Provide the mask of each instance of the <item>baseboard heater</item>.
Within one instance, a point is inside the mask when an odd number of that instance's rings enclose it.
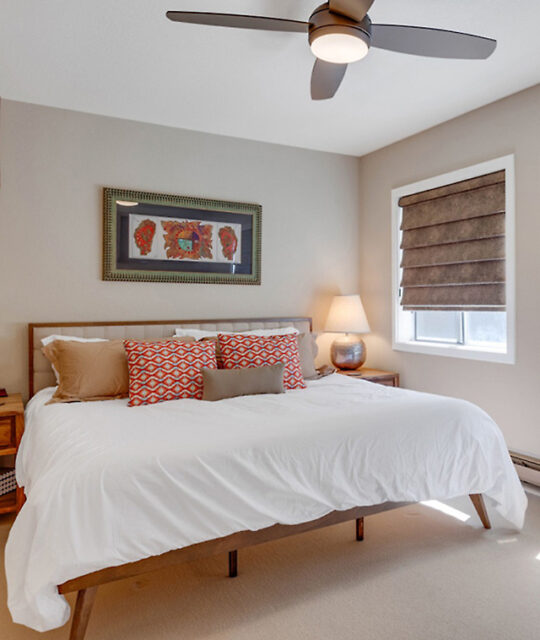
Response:
[[[521,480],[540,487],[540,458],[530,455],[510,451],[510,455]]]
[[[510,451],[510,455],[512,460],[514,464],[536,471],[540,471],[540,458],[535,457],[523,454]]]

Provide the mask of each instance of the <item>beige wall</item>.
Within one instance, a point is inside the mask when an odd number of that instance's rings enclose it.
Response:
[[[511,448],[540,456],[540,196],[540,85],[527,90],[366,156],[361,161],[362,214],[360,263],[361,289],[369,321],[374,332],[368,339],[369,364],[399,370],[405,386],[414,389],[465,398],[478,404],[494,417],[501,427]],[[510,153],[515,153],[516,177],[517,360],[515,365],[495,364],[445,357],[430,356],[392,351],[391,343],[391,189]]]
[[[144,124],[7,101],[2,101],[0,131],[0,261],[0,385],[11,391],[26,390],[26,323],[33,321],[203,318],[269,315],[312,314],[320,328],[333,291],[357,291],[359,222],[358,159]],[[101,190],[104,185],[260,203],[263,207],[262,286],[245,286],[103,282],[101,278]]]
[[[373,333],[367,338],[369,365],[399,370],[406,387],[467,398],[485,408],[500,424],[511,448],[540,455],[540,252],[538,248],[540,233],[540,86],[538,86],[357,160],[350,158],[12,102],[2,101],[0,121],[0,385],[11,391],[26,390],[26,323],[33,321],[143,319],[312,314],[320,329],[332,292],[361,290]],[[391,312],[390,193],[392,188],[510,153],[516,153],[517,365],[504,365],[396,352],[391,350]],[[263,283],[260,287],[105,282],[101,281],[101,188],[105,185],[262,203],[263,207]],[[328,335],[321,340],[324,356]]]

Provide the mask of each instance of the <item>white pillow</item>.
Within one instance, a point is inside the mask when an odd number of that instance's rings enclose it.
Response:
[[[235,334],[259,336],[286,335],[299,334],[299,330],[292,326],[288,327],[271,329],[260,329],[244,331],[232,331],[208,330],[175,328],[175,337],[193,336],[196,340],[213,337],[217,337],[219,333],[229,335]]]
[[[41,339],[42,346],[45,346],[57,340],[69,341],[84,342],[93,342],[108,341],[107,339],[93,338],[87,338],[77,337],[62,335],[51,335]]]

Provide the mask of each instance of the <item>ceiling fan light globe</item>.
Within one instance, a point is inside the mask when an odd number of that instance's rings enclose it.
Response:
[[[311,50],[316,57],[327,62],[338,64],[346,64],[358,61],[365,57],[369,51],[369,46],[364,40],[350,33],[327,33],[314,37],[311,43]]]

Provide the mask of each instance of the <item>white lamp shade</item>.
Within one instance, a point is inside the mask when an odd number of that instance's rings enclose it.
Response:
[[[334,297],[332,302],[325,327],[325,331],[340,333],[369,333],[370,329],[368,321],[359,295],[341,295]]]

